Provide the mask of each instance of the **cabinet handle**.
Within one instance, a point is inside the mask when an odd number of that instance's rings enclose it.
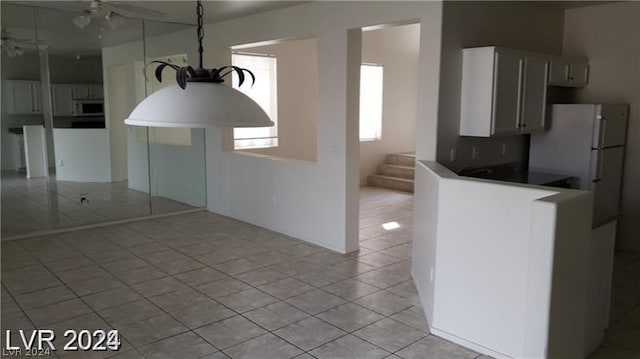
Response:
[[[525,78],[525,68],[526,64],[522,57],[519,61],[518,87],[517,102],[517,109],[516,107],[517,115],[516,122],[518,128],[523,127],[522,119],[523,103],[522,105],[525,90],[523,89]]]

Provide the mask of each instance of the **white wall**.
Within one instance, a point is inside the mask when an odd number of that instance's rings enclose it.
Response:
[[[144,78],[142,78],[141,68],[136,67],[136,62],[143,62],[143,45],[141,41],[102,49],[102,69],[104,89],[105,126],[109,131],[111,159],[113,181],[129,180],[129,187],[133,189],[148,191],[149,181],[146,145],[140,148],[131,147],[129,131],[123,122],[125,118],[119,118],[124,113],[129,114],[144,96]],[[131,138],[136,138],[135,133]],[[131,161],[138,158],[139,161]],[[117,88],[113,88],[115,84]]]
[[[384,162],[386,154],[393,153],[415,151],[415,131],[417,111],[417,71],[420,40],[420,24],[413,24],[362,32],[362,62],[380,64],[384,66],[383,93],[382,133],[381,140],[360,142],[360,184],[365,185],[368,176],[376,173],[377,166]]]
[[[378,2],[374,3],[336,2],[314,2],[275,11],[205,26],[205,61],[209,66],[230,63],[230,46],[271,40],[312,37],[317,37],[318,91],[317,163],[251,157],[222,151],[221,130],[207,130],[207,156],[208,206],[210,210],[282,232],[342,252],[357,249],[359,144],[357,130],[357,110],[353,111],[353,103],[357,104],[359,77],[354,71],[359,71],[360,57],[360,34],[348,31],[373,24],[405,22],[415,19],[421,23],[421,47],[418,96],[423,100],[419,107],[416,135],[423,143],[417,147],[418,157],[435,158],[435,134],[440,36],[441,3],[435,2]]]
[[[276,55],[277,61],[278,138],[279,143],[278,147],[250,150],[245,151],[267,155],[311,161],[315,161],[317,154],[318,71],[317,64],[317,47],[315,39],[304,39],[302,40],[289,40],[272,45],[244,48],[241,51],[269,54]]]
[[[589,85],[576,91],[573,100],[580,103],[625,103],[630,105],[629,121],[626,147],[622,197],[622,213],[619,225],[618,247],[627,250],[640,251],[640,228],[637,224],[640,220],[640,166],[640,112],[640,2],[618,2],[614,3],[565,10],[565,20],[563,54],[578,56],[589,59],[590,67]]]
[[[501,1],[493,2],[473,1],[469,2],[449,1],[444,3],[443,10],[442,49],[440,81],[437,159],[451,169],[458,170],[468,166],[478,166],[512,162],[521,162],[525,160],[528,150],[525,136],[509,136],[493,139],[485,138],[459,137],[460,97],[463,48],[493,45],[552,54],[560,54],[562,49],[563,8],[551,2],[535,2]],[[480,155],[478,159],[472,159],[472,146],[478,146]],[[457,150],[457,159],[454,163],[450,161],[450,152],[453,147]],[[503,141],[507,147],[507,154],[502,156],[501,151]]]
[[[109,134],[107,129],[53,129],[53,135],[55,143],[56,173],[56,180],[61,181],[88,182],[111,182],[111,173],[109,143]]]

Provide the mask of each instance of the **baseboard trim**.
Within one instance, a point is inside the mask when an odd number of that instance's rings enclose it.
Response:
[[[512,359],[513,357],[495,351],[479,344],[472,342],[460,337],[434,327],[425,312],[425,316],[429,333],[436,336],[484,355],[488,355],[497,359]],[[412,267],[411,276],[418,292],[419,299],[422,306],[422,309],[424,313],[425,304],[422,299],[422,289],[415,279],[415,274]]]
[[[291,237],[308,243],[314,245],[318,246],[337,252],[341,254],[346,254],[352,252],[343,247],[337,247],[325,242],[313,240],[304,236],[294,234],[282,229],[267,225],[263,223],[257,222],[253,222],[243,218],[240,218],[231,214],[218,212],[209,209],[210,212],[237,220],[246,223],[256,226]]]

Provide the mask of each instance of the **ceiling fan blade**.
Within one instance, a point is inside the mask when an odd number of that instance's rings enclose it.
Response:
[[[115,12],[126,17],[137,18],[148,18],[150,19],[163,18],[167,15],[163,12],[142,7],[122,3],[110,2],[102,2],[102,6],[107,10]]]

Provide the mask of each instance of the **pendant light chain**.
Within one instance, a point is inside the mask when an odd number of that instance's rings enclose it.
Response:
[[[238,79],[238,86],[242,85],[248,77],[253,85],[255,81],[255,76],[250,70],[231,65],[208,69],[203,67],[203,40],[204,36],[203,21],[203,8],[201,0],[197,0],[196,12],[197,16],[197,29],[199,60],[199,67],[194,69],[191,65],[181,66],[163,61],[156,60],[150,62],[158,65],[155,70],[155,78],[162,83],[162,73],[165,68],[170,68],[176,72],[176,85],[167,86],[153,93],[139,103],[124,122],[128,125],[153,127],[196,128],[219,127],[269,127],[274,125],[262,108],[252,99],[229,86],[222,85],[224,78],[236,72]],[[188,83],[196,83],[191,87],[187,90]]]
[[[163,61],[156,60],[151,62],[159,64],[155,71],[155,76],[158,81],[162,83],[162,73],[164,69],[168,67],[176,71],[176,81],[180,88],[186,89],[188,82],[199,82],[220,83],[224,82],[224,77],[229,76],[235,72],[239,78],[238,87],[243,84],[247,74],[251,80],[252,86],[255,82],[255,76],[250,70],[231,65],[218,68],[207,69],[203,67],[203,41],[204,37],[203,18],[204,9],[201,0],[197,0],[196,12],[197,18],[197,31],[199,59],[199,68],[194,68],[191,66],[179,66]]]
[[[198,0],[196,9],[197,15],[197,26],[198,24],[197,31],[198,40],[199,48],[198,46],[199,56],[199,68],[203,68],[203,46],[202,44],[204,36],[203,21],[203,13],[204,11],[201,0]]]

